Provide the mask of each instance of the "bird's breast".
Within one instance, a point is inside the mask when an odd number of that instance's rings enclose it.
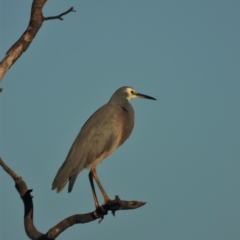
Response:
[[[119,143],[119,147],[121,145],[128,139],[132,132],[134,125],[134,111],[131,105],[129,104],[128,108],[123,108],[122,121],[122,128],[121,133],[122,131],[121,138]]]
[[[104,135],[108,136],[105,140],[106,142],[102,145],[106,145],[105,146],[103,150],[99,156],[86,167],[90,168],[95,167],[115,151],[118,147],[122,145],[130,135],[132,131],[134,123],[134,115],[130,116],[126,109],[124,109],[121,107],[117,106],[117,108],[115,105],[114,112],[114,113],[109,116],[108,121],[108,123],[105,128],[100,129]]]

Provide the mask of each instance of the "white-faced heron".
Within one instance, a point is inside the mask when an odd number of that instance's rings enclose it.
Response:
[[[104,203],[108,202],[110,199],[99,181],[96,170],[97,165],[103,161],[107,157],[115,150],[124,143],[131,133],[134,125],[134,110],[132,106],[129,102],[130,99],[137,98],[143,98],[155,100],[157,99],[143,94],[137,93],[132,87],[121,87],[113,94],[108,103],[99,108],[87,121],[83,126],[72,145],[66,159],[58,171],[52,184],[52,189],[60,192],[69,181],[68,192],[71,192],[75,181],[78,175],[83,169],[88,168],[90,169],[89,176],[94,201],[96,208],[100,206],[99,205],[95,191],[93,180],[94,178],[104,198]]]

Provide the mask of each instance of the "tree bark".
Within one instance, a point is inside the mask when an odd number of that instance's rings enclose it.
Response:
[[[42,13],[42,10],[47,0],[33,0],[31,11],[30,20],[27,28],[20,38],[13,44],[7,52],[6,55],[0,63],[0,81],[1,81],[8,70],[16,61],[22,54],[22,53],[26,51],[34,38],[41,27],[43,23],[43,21],[48,20],[56,19],[63,20],[62,16],[63,16],[71,12],[75,12],[74,8],[72,7],[68,10],[56,16],[48,17],[44,17]]]
[[[10,168],[5,164],[0,157],[0,164],[5,171],[11,176],[15,183],[15,186],[24,204],[24,225],[26,233],[29,238],[33,240],[51,240],[56,238],[64,231],[68,228],[76,224],[82,223],[80,224],[86,223],[100,219],[99,223],[103,220],[104,216],[108,214],[108,211],[111,211],[115,216],[115,212],[119,210],[124,210],[135,209],[140,207],[146,204],[145,202],[135,201],[127,201],[121,200],[117,195],[114,200],[111,200],[105,204],[91,212],[83,214],[76,214],[68,217],[59,222],[58,224],[51,228],[45,233],[42,233],[38,231],[34,224],[33,217],[33,198],[31,195],[32,190],[28,189],[27,185],[24,180],[20,177]]]

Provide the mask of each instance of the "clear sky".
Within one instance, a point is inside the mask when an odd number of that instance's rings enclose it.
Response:
[[[7,73],[1,85],[4,91],[0,94],[1,102],[1,158],[27,182],[29,188],[33,188],[34,204],[34,222],[40,231],[45,232],[65,217],[78,213],[86,213],[93,210],[94,206],[88,179],[88,171],[84,171],[78,176],[72,193],[68,194],[66,189],[60,194],[51,191],[51,184],[58,169],[64,160],[72,143],[83,124],[96,109],[107,102],[116,89],[126,85],[134,87],[137,91],[156,97],[157,101],[139,99],[131,102],[135,110],[135,127],[129,140],[98,167],[98,175],[109,196],[113,198],[117,193],[123,200],[138,200],[148,202],[145,206],[137,210],[117,212],[115,218],[109,213],[100,225],[97,221],[87,224],[74,226],[65,231],[58,239],[114,239],[212,240],[240,240],[240,107],[240,0],[184,1],[129,0],[115,1],[106,0],[98,1],[57,0],[47,2],[44,8],[44,16],[57,15],[73,6],[78,11],[64,16],[64,21],[55,20],[45,22],[29,48]],[[11,178],[0,168],[1,198],[0,239],[27,239],[23,226],[23,206]],[[27,0],[17,1],[1,1],[0,38],[0,57],[4,57],[5,53],[26,29],[29,20],[31,1]],[[98,191],[100,203],[102,198]]]

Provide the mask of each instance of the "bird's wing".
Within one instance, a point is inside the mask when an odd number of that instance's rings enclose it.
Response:
[[[98,158],[103,154],[110,151],[114,147],[119,145],[115,142],[119,139],[119,134],[121,134],[122,126],[122,117],[123,111],[121,107],[116,105],[110,104],[106,104],[97,110],[87,121],[83,126],[72,145],[66,158],[66,159],[60,168],[53,182],[52,189],[59,188],[57,187],[62,186],[61,190],[72,176],[76,176],[82,170],[90,165]]]

